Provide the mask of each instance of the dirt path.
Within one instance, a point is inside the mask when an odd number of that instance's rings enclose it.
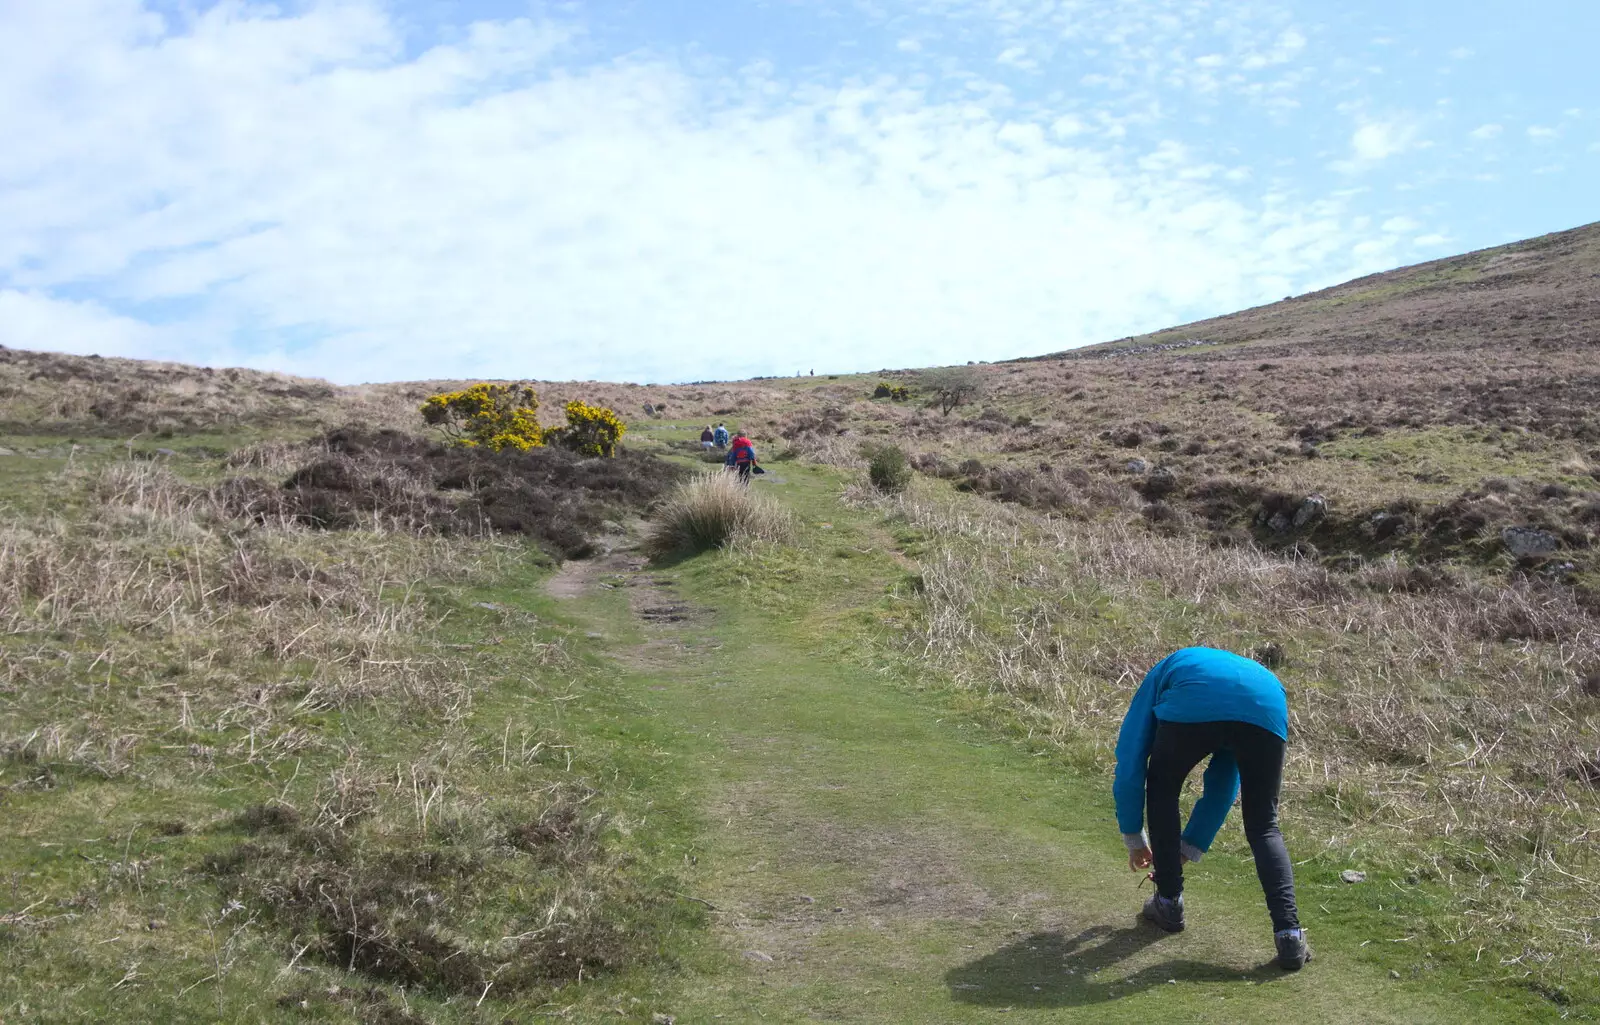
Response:
[[[1423,977],[1396,979],[1354,951],[1323,945],[1312,968],[1291,977],[1272,966],[1270,932],[1253,876],[1236,866],[1191,873],[1189,931],[1170,937],[1135,921],[1145,890],[1118,859],[1114,825],[1098,794],[1088,803],[1036,759],[936,704],[885,683],[868,668],[831,650],[826,634],[749,610],[726,585],[681,571],[652,572],[633,552],[563,571],[550,585],[590,627],[618,638],[609,647],[675,756],[692,766],[705,835],[690,871],[695,897],[709,903],[730,958],[723,973],[665,979],[665,1000],[678,1021],[982,1022],[1003,1011],[1008,1021],[1414,1022],[1485,1019],[1482,995],[1464,1003]],[[623,631],[615,620],[624,603],[633,622]],[[1497,1020],[1529,1020],[1522,1005]]]

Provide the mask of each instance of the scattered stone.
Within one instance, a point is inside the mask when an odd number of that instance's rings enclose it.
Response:
[[[1267,528],[1274,533],[1285,533],[1291,528],[1293,521],[1291,516],[1281,510],[1272,514],[1267,521]]]
[[[605,634],[595,631],[589,631],[585,633],[585,638],[596,640],[605,640]]]
[[[1501,539],[1509,553],[1516,559],[1532,559],[1546,557],[1553,554],[1559,549],[1560,541],[1554,534],[1538,528],[1529,526],[1505,527],[1501,532]]]
[[[1398,979],[1401,977],[1399,971],[1392,969],[1389,972],[1389,976],[1394,979]]]
[[[1295,529],[1301,529],[1316,524],[1326,517],[1328,509],[1328,504],[1326,498],[1320,494],[1314,493],[1303,499],[1293,515],[1292,524]]]
[[[1577,564],[1571,561],[1564,561],[1545,565],[1540,572],[1545,575],[1565,581],[1576,573],[1578,569]]]
[[[1148,468],[1147,462],[1143,459],[1135,458],[1128,461],[1125,465],[1127,472],[1138,475],[1146,472]]]
[[[166,928],[168,923],[162,919],[150,919],[147,923],[146,927],[148,931],[159,931]]]
[[[755,950],[746,950],[743,955],[748,959],[760,962],[769,963],[774,960],[771,956],[763,952]]]
[[[474,607],[491,611],[507,611],[506,607],[497,603],[484,601],[474,602]]]
[[[651,1020],[652,1025],[675,1025],[676,1019],[673,1015],[662,1013],[653,1013]]]
[[[1352,869],[1341,872],[1341,878],[1345,883],[1352,884],[1364,882],[1366,879],[1366,872]]]
[[[11,449],[0,445],[0,457],[11,456],[17,454]]]
[[[804,903],[809,904],[815,904],[815,898],[808,895],[802,894],[798,895],[798,899]]]

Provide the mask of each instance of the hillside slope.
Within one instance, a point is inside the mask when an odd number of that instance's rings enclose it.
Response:
[[[1075,351],[1079,358],[1164,345],[1221,344],[1296,345],[1307,354],[1369,355],[1399,350],[1532,345],[1556,348],[1600,342],[1600,226],[1599,222],[1570,230],[1368,276],[1272,304]]]

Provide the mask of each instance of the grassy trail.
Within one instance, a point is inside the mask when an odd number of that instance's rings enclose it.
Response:
[[[690,896],[709,903],[722,951],[649,985],[656,1007],[685,1023],[712,1020],[926,1022],[1009,1021],[1360,1021],[1532,1020],[1555,1016],[1552,1006],[1522,995],[1414,972],[1397,979],[1366,947],[1404,941],[1401,928],[1318,920],[1321,882],[1301,886],[1317,960],[1297,976],[1271,966],[1270,930],[1249,862],[1217,856],[1189,873],[1190,930],[1170,937],[1134,920],[1148,888],[1126,869],[1103,784],[1077,779],[972,720],[950,696],[899,685],[855,653],[887,586],[906,572],[876,522],[837,503],[837,480],[822,470],[784,466],[774,491],[809,524],[803,550],[766,565],[710,554],[659,570],[621,560],[562,578],[557,589],[567,613],[598,635],[636,709],[626,727],[653,747],[658,763],[662,802],[697,809],[703,829],[683,847]]]

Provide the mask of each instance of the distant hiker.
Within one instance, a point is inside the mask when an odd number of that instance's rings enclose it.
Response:
[[[736,470],[741,484],[748,486],[752,473],[757,471],[758,464],[754,448],[750,439],[742,433],[732,439],[730,448],[724,461],[726,467]]]
[[[1133,697],[1118,738],[1113,789],[1118,823],[1135,872],[1153,866],[1157,891],[1144,906],[1143,916],[1170,933],[1184,930],[1183,862],[1198,862],[1218,833],[1241,787],[1244,828],[1274,927],[1279,966],[1298,971],[1312,956],[1297,916],[1292,868],[1278,825],[1278,807],[1287,738],[1287,707],[1283,685],[1271,671],[1251,659],[1212,648],[1190,646],[1168,656],[1149,671]],[[1188,774],[1209,755],[1202,791],[1186,826],[1180,833],[1179,795]],[[1148,811],[1148,842],[1141,830]]]
[[[730,439],[729,432],[725,425],[719,422],[716,426],[713,435],[715,447],[720,450],[727,447]]]
[[[700,440],[703,450],[709,450],[713,448],[715,441],[715,436],[712,427],[706,424],[700,436]]]

